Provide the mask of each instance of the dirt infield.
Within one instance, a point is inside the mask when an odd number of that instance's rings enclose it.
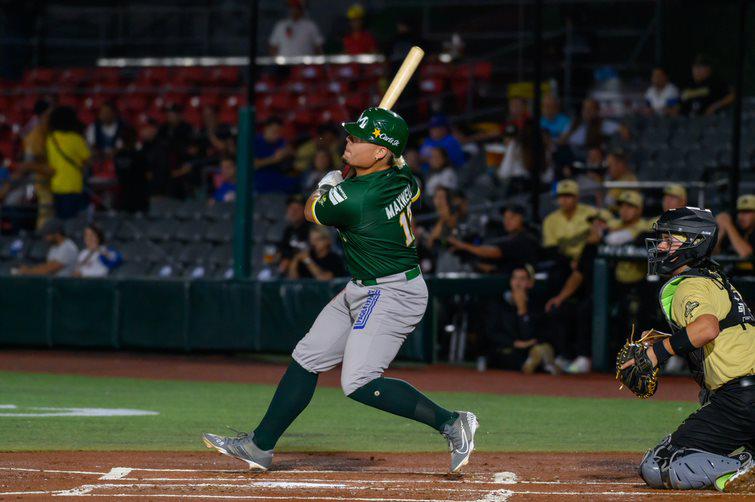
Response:
[[[448,456],[441,454],[372,454],[342,453],[280,454],[272,470],[262,474],[240,469],[240,462],[212,453],[160,452],[33,452],[0,454],[0,500],[29,500],[60,496],[138,499],[176,498],[260,500],[346,500],[384,502],[424,500],[446,501],[603,500],[693,500],[706,499],[745,500],[745,498],[710,491],[680,492],[650,490],[636,476],[637,455],[609,453],[589,454],[476,454],[462,476],[446,475]]]
[[[21,350],[0,351],[0,370],[146,378],[276,384],[286,369],[285,365],[259,362],[247,358],[216,355],[164,355],[118,352],[88,352]],[[412,368],[390,368],[385,375],[407,380],[424,391],[468,391],[500,394],[635,399],[630,392],[620,389],[612,374],[600,374],[554,377],[544,374],[527,375],[511,371],[490,370],[482,373],[469,368],[443,365],[434,365]],[[663,376],[654,400],[697,401],[698,387],[691,378]],[[337,370],[322,374],[318,384],[333,387],[340,386],[340,375]]]

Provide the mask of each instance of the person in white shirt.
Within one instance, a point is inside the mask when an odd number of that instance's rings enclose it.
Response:
[[[312,20],[305,18],[301,0],[288,0],[290,14],[288,18],[278,21],[274,27],[269,40],[270,52],[271,56],[297,56],[317,54],[322,54],[323,38],[317,26]]]
[[[666,115],[680,103],[680,94],[678,88],[670,82],[666,71],[662,68],[658,67],[653,69],[651,76],[651,85],[647,90],[645,94],[645,98],[649,114]]]
[[[11,270],[12,275],[34,275],[38,276],[47,275],[61,277],[70,277],[74,270],[78,253],[78,248],[64,233],[63,223],[57,219],[52,219],[47,221],[40,231],[40,233],[51,245],[48,251],[45,263],[32,266],[25,265]]]
[[[103,257],[106,255],[107,251],[104,245],[104,235],[101,229],[93,224],[89,224],[84,231],[84,240],[85,248],[81,250],[78,256],[75,269],[72,275],[75,277],[103,277],[108,274],[109,269],[103,261]]]

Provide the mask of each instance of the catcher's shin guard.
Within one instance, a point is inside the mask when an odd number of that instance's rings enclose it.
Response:
[[[742,464],[742,459],[720,455],[697,449],[687,448],[676,449],[671,443],[668,436],[664,441],[655,448],[647,452],[640,465],[640,475],[649,486],[655,488],[666,488],[683,490],[688,489],[702,489],[715,486],[716,480],[722,477],[736,472]]]

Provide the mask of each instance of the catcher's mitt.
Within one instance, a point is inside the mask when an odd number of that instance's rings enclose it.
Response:
[[[639,397],[645,399],[653,396],[657,389],[659,368],[653,368],[653,364],[646,352],[648,346],[659,340],[672,336],[652,329],[638,340],[634,341],[634,325],[629,339],[617,354],[616,363],[616,377],[622,384],[620,388],[625,386]],[[634,364],[622,370],[621,367],[628,361],[634,359]]]

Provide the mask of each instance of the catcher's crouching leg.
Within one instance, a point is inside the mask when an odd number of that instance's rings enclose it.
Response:
[[[639,467],[639,473],[648,486],[655,488],[684,489],[702,489],[714,486],[718,478],[736,472],[742,464],[743,458],[729,457],[691,448],[678,448],[671,444],[669,435],[660,444],[647,452]]]

